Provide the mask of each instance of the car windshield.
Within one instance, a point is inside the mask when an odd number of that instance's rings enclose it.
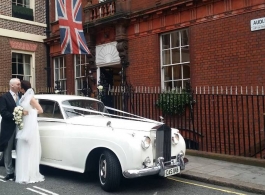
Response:
[[[64,111],[67,117],[71,117],[89,115],[101,115],[102,113],[108,113],[108,112],[103,103],[98,101],[90,100],[79,99],[75,100],[67,100],[62,102],[62,105],[68,106],[63,108]],[[72,108],[68,107],[69,106],[71,106],[80,108],[82,109]],[[84,109],[88,109],[89,110],[84,110]],[[97,113],[97,112],[101,112],[101,113]],[[91,111],[92,109],[92,113]]]

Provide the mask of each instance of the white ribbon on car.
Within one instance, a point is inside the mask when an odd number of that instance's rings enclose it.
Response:
[[[153,120],[149,119],[136,115],[130,113],[115,109],[108,107],[104,107],[106,108],[110,110],[111,110],[125,114],[127,114],[135,117],[129,117],[123,116],[112,114],[101,112],[89,109],[82,108],[73,106],[63,105],[62,106],[63,108],[67,108],[83,111],[99,114],[103,116],[113,116],[115,117],[127,119],[140,121],[149,122],[160,124],[164,124],[163,123]],[[86,116],[84,115],[83,115],[84,117]],[[133,118],[136,117],[138,118]]]

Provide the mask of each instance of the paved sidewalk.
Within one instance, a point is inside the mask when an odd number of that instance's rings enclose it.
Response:
[[[186,156],[190,162],[186,165],[186,168],[179,176],[184,178],[196,180],[219,185],[236,188],[242,190],[260,194],[265,194],[265,168],[256,166],[246,165],[224,161],[205,158],[194,156],[186,155]]]

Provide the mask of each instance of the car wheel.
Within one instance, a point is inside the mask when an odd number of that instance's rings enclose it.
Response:
[[[4,157],[3,152],[0,152],[0,166],[3,166],[4,164]]]
[[[106,150],[100,155],[99,162],[99,174],[100,184],[102,189],[108,192],[117,190],[119,188],[121,177],[121,169],[120,164],[116,156],[111,152]]]

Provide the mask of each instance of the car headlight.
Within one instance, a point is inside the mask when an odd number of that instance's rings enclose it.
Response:
[[[179,141],[179,135],[175,133],[174,133],[172,137],[172,143],[173,145],[177,145]]]
[[[142,139],[141,145],[143,149],[148,149],[150,147],[151,141],[150,137],[146,136],[144,136],[143,141]]]

